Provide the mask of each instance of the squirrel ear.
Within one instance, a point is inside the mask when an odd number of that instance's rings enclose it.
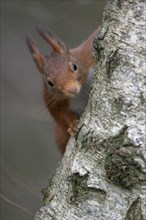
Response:
[[[50,44],[55,51],[57,53],[62,54],[65,52],[63,51],[68,51],[68,50],[65,44],[56,37],[51,30],[45,29],[41,27],[40,29],[40,27],[36,27],[36,28],[39,33],[43,38],[45,40]]]
[[[44,73],[44,67],[45,59],[44,57],[39,50],[35,42],[31,36],[30,35],[26,35],[26,41],[28,45],[30,51],[36,64],[38,68],[41,73]]]

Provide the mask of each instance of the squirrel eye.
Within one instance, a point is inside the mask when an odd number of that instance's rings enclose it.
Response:
[[[74,71],[78,70],[77,69],[77,65],[73,63],[72,66]]]
[[[48,85],[52,87],[55,85],[49,80],[48,81]]]

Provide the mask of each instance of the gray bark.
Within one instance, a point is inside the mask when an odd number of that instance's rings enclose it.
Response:
[[[145,30],[144,11],[145,5],[144,0],[109,0],[105,9],[103,17],[102,31],[94,43],[94,50],[97,61],[97,67],[87,106],[80,120],[78,134],[70,140],[64,157],[49,185],[43,192],[45,196],[42,208],[36,213],[35,220],[48,220],[52,219],[59,220],[86,220],[146,220],[146,173],[145,110],[146,99],[145,86],[145,55],[144,46]]]

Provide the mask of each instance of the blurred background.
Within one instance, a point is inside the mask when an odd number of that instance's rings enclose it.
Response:
[[[51,28],[56,35],[65,42],[70,48],[78,45],[92,33],[102,21],[103,10],[106,4],[106,0],[37,0],[33,1],[29,0],[21,0],[17,1],[1,0],[1,92],[1,220],[11,219],[16,220],[32,219],[35,213],[41,205],[42,194],[40,190],[48,184],[48,180],[54,173],[58,163],[61,159],[61,155],[56,146],[54,137],[52,120],[47,111],[42,98],[42,82],[41,77],[36,68],[25,42],[25,33],[30,33],[36,40],[40,48],[43,53],[49,53],[50,48],[35,31],[35,25],[39,24]]]

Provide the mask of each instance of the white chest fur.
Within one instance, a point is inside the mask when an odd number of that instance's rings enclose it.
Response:
[[[79,118],[80,117],[84,109],[87,102],[90,88],[92,79],[95,71],[95,68],[91,68],[89,71],[88,77],[79,94],[77,97],[73,98],[70,99],[70,109],[78,114]]]

